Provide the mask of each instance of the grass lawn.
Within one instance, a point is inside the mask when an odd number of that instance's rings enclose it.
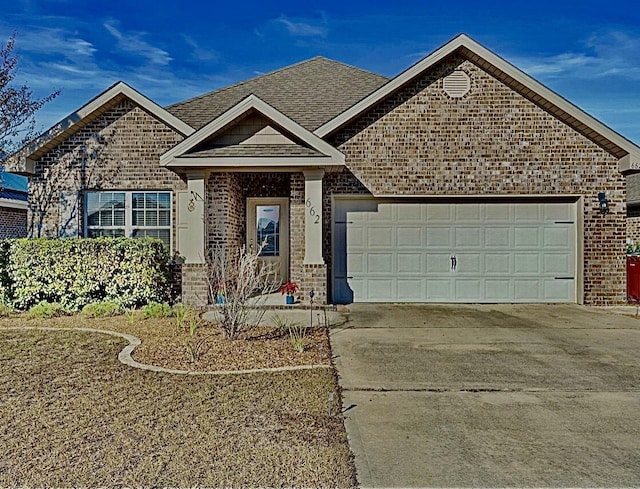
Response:
[[[328,405],[329,394],[338,391],[334,371],[329,368],[270,373],[217,376],[188,376],[152,372],[128,367],[117,361],[117,355],[127,341],[106,335],[74,331],[4,330],[0,327],[0,486],[275,486],[350,487],[355,485],[354,468],[338,404]],[[35,326],[50,326],[52,320],[20,321]],[[0,326],[17,326],[13,319],[0,321]],[[95,327],[100,320],[94,320],[82,326]]]

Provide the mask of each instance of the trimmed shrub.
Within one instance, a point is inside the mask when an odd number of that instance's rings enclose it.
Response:
[[[174,316],[174,311],[172,307],[167,303],[150,302],[142,308],[142,314],[145,319],[152,318],[166,318]]]
[[[111,301],[103,301],[99,302],[96,302],[85,305],[80,313],[84,316],[92,318],[101,317],[108,317],[115,316],[119,315],[123,313],[123,308],[118,303]]]
[[[6,303],[18,309],[26,310],[43,301],[60,304],[67,310],[76,311],[91,303],[103,301],[112,302],[122,307],[134,307],[143,305],[152,301],[161,302],[168,300],[169,282],[169,252],[160,240],[149,238],[140,239],[122,238],[58,238],[52,239],[39,238],[9,240],[5,269],[6,277],[4,283],[0,275],[0,286]],[[2,251],[0,251],[0,266],[2,262]]]
[[[51,303],[46,301],[42,301],[29,309],[27,316],[30,319],[35,319],[37,318],[42,319],[56,317],[65,315],[67,312],[61,304],[57,303]]]

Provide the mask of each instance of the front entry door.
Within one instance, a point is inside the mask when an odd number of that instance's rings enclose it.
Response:
[[[260,260],[272,266],[280,282],[284,283],[288,280],[289,262],[289,207],[288,198],[247,198],[247,246],[249,251],[255,251],[263,244],[260,254]]]

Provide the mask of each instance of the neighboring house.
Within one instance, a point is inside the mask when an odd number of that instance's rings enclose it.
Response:
[[[460,35],[392,79],[319,57],[164,108],[123,83],[117,83],[49,131],[14,163],[15,169],[31,176],[31,229],[39,235],[157,235],[184,258],[182,270],[183,300],[193,303],[207,301],[206,259],[213,247],[254,248],[266,237],[265,257],[279,268],[281,278],[298,282],[305,297],[312,288],[318,300],[339,303],[358,301],[442,302],[563,302],[601,305],[625,303],[625,269],[624,260],[626,205],[625,173],[640,166],[640,148],[466,36]],[[608,213],[601,213],[599,194],[609,202]]]
[[[636,173],[627,175],[627,239],[635,243],[640,243],[640,173]]]
[[[0,167],[0,239],[11,238],[21,238],[27,236],[28,180],[23,177],[2,171],[2,167]]]

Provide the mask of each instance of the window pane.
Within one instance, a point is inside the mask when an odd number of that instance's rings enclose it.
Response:
[[[135,209],[143,209],[144,207],[144,194],[142,193],[133,193],[132,196],[132,207]]]
[[[170,211],[168,210],[160,210],[158,214],[158,224],[161,226],[170,226]]]
[[[143,226],[144,224],[144,211],[137,210],[133,210],[132,217],[132,222],[134,226]]]
[[[259,256],[279,256],[279,215],[280,205],[264,206],[257,205],[256,208],[256,223],[257,227],[256,231],[258,247],[264,244]]]
[[[87,234],[89,238],[102,237],[123,237],[125,234],[124,229],[90,229]]]
[[[115,209],[113,215],[113,221],[114,225],[120,226],[124,226],[125,224],[125,209]]]
[[[159,207],[166,209],[170,209],[170,193],[159,193],[158,195],[158,199]]]
[[[158,224],[158,218],[157,211],[153,210],[154,211],[146,211],[145,214],[145,226],[157,226]]]

